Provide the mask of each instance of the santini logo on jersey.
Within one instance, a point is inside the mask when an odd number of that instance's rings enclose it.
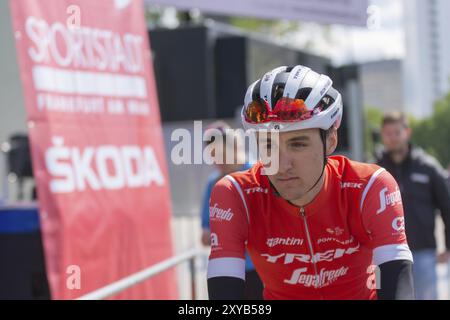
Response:
[[[271,248],[277,246],[277,245],[292,246],[299,246],[303,244],[304,240],[303,239],[299,239],[290,237],[288,238],[273,238],[267,239],[267,246]]]
[[[388,190],[388,188],[386,188],[382,189],[379,196],[380,200],[380,207],[377,212],[377,214],[380,214],[384,212],[388,206],[392,206],[392,207],[398,204],[402,203],[401,195],[400,191],[397,186],[395,191],[391,193],[385,194]]]
[[[224,220],[229,221],[232,219],[234,214],[231,212],[231,208],[227,209],[227,210],[220,208],[217,207],[217,203],[215,203],[214,206],[210,207],[210,218],[211,220],[222,221]]]

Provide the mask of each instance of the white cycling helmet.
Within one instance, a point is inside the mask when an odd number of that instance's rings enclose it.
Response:
[[[247,91],[241,115],[244,128],[259,130],[263,129],[284,132],[306,129],[316,128],[327,130],[334,126],[339,129],[343,112],[342,98],[339,92],[332,87],[332,81],[328,76],[319,74],[307,67],[300,65],[293,67],[279,67],[265,74],[262,78],[250,85]]]

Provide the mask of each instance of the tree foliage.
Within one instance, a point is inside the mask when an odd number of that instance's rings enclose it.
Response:
[[[440,100],[436,102],[433,114],[427,119],[415,121],[412,123],[413,131],[413,142],[419,145],[439,160],[443,166],[448,166],[450,163],[450,91],[449,94]]]

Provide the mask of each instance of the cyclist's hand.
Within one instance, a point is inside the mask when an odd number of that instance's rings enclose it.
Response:
[[[210,232],[206,230],[203,230],[202,232],[201,241],[204,246],[209,246],[210,244]]]

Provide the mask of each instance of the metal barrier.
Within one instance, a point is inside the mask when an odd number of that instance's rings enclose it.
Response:
[[[77,300],[102,300],[112,296],[121,292],[150,278],[185,261],[189,261],[190,265],[192,288],[192,300],[196,300],[195,270],[195,259],[203,255],[204,251],[197,249],[192,249],[192,250],[161,262],[148,268],[124,278],[106,286],[78,298]]]

